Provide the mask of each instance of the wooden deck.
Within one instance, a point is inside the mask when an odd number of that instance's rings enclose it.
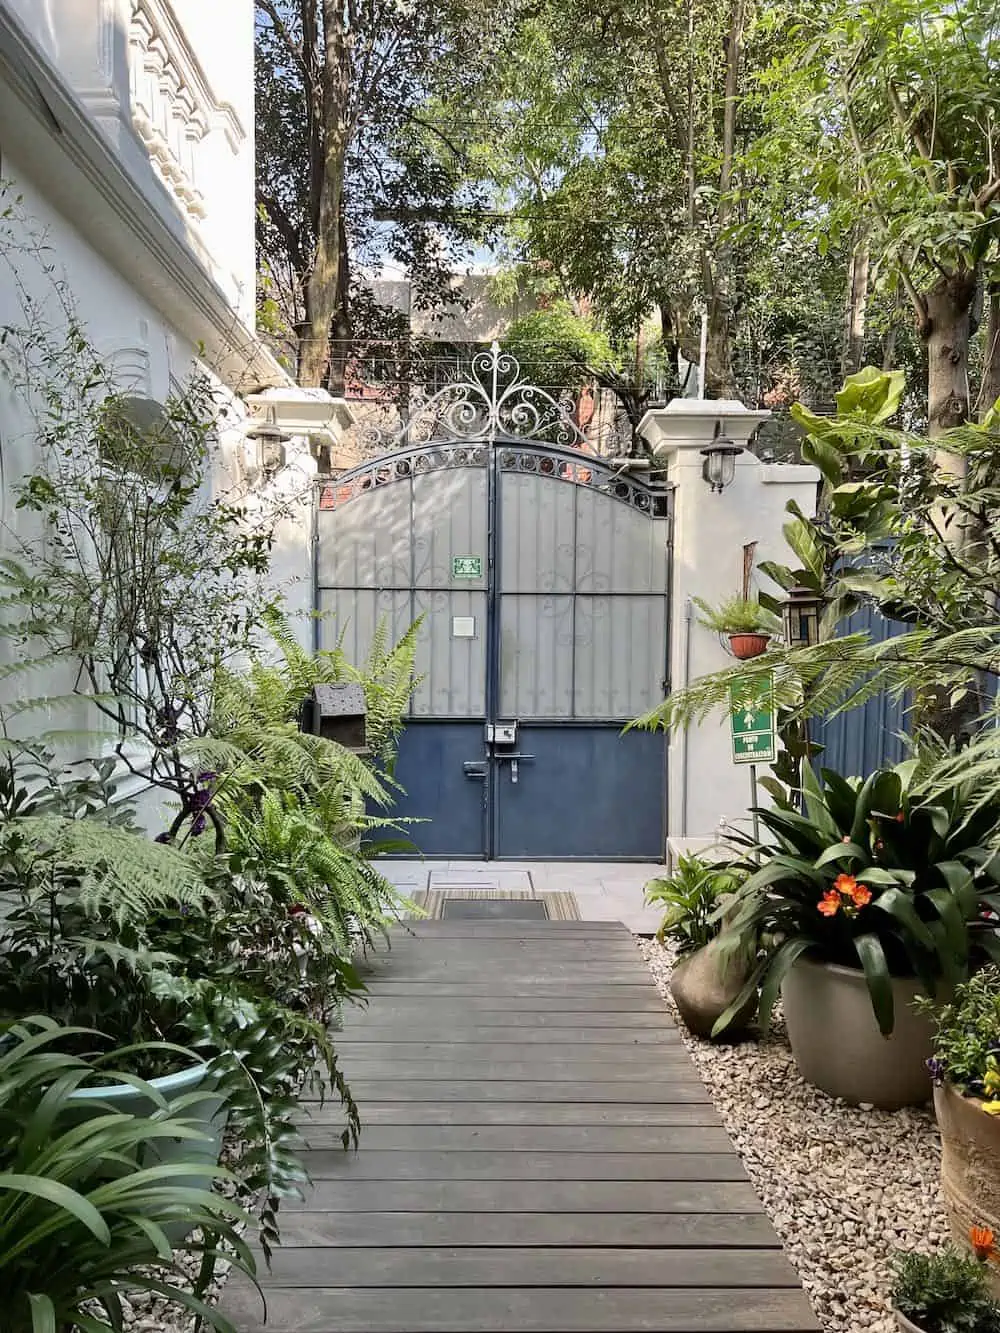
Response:
[[[628,932],[620,924],[434,921],[400,933],[372,968],[370,1005],[350,1015],[339,1048],[365,1123],[361,1149],[346,1155],[337,1142],[342,1122],[338,1108],[313,1106],[303,1126],[314,1187],[305,1203],[282,1210],[283,1243],[262,1283],[268,1304],[266,1325],[258,1296],[243,1281],[232,1279],[222,1304],[242,1333],[619,1333],[802,1332],[819,1327]]]

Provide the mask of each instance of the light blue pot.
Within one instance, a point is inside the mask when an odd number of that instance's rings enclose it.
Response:
[[[143,1147],[142,1165],[189,1163],[195,1168],[189,1176],[178,1177],[170,1183],[209,1190],[214,1178],[207,1172],[218,1164],[227,1118],[225,1097],[207,1096],[192,1105],[178,1108],[177,1114],[207,1137],[203,1140],[177,1139],[159,1139]],[[105,1113],[108,1107],[139,1117],[149,1117],[157,1109],[153,1100],[129,1084],[119,1083],[79,1089],[71,1095],[73,1101],[94,1104],[94,1116]],[[175,1073],[148,1080],[172,1108],[182,1096],[200,1091],[210,1092],[212,1084],[208,1064],[201,1063]]]

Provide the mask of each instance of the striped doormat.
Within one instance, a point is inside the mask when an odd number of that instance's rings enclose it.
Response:
[[[410,896],[413,902],[423,909],[429,919],[442,919],[446,916],[445,905],[449,902],[519,902],[541,904],[545,909],[545,920],[581,920],[580,913],[574,894],[567,892],[548,892],[535,895],[525,892],[496,889],[453,887],[414,892]],[[510,920],[517,914],[502,912],[503,917]],[[491,919],[488,910],[483,912],[481,919]],[[540,914],[533,910],[531,914],[534,919],[540,919]]]

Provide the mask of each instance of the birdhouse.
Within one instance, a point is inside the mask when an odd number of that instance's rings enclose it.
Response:
[[[335,742],[357,753],[367,753],[366,716],[366,703],[362,686],[355,683],[315,685],[304,702],[300,722],[300,730]]]

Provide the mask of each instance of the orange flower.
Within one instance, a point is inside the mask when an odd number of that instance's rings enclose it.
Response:
[[[895,816],[895,820],[900,823],[903,823],[905,820],[905,816],[903,811],[899,811]]]
[[[852,900],[856,908],[862,908],[868,905],[872,899],[872,894],[870,889],[863,884],[857,883],[851,894]]]
[[[994,1232],[989,1227],[973,1226],[969,1232],[969,1238],[976,1258],[982,1262],[989,1260],[994,1255]]]
[[[833,889],[844,897],[853,898],[855,892],[857,888],[857,883],[856,878],[846,873],[838,876],[834,881]]]
[[[824,893],[822,898],[817,905],[817,910],[825,916],[832,917],[840,909],[841,903],[840,895],[834,890],[829,890]]]

